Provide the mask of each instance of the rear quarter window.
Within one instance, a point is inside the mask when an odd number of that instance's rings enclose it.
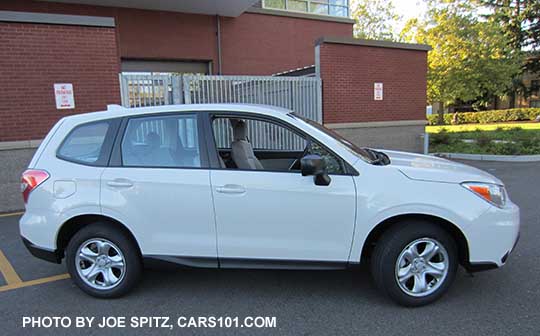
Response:
[[[74,128],[64,139],[57,152],[57,156],[61,159],[78,163],[90,165],[105,166],[108,160],[112,141],[108,139],[111,135],[115,123],[109,120],[80,125]]]

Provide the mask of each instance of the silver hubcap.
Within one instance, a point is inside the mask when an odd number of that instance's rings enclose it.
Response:
[[[436,240],[431,238],[422,238],[414,241],[405,247],[405,248],[398,257],[395,268],[395,277],[398,284],[402,291],[409,295],[417,297],[421,297],[429,295],[436,291],[443,283],[448,273],[449,265],[448,254],[443,245]]]
[[[97,238],[93,238],[85,242],[79,247],[75,261],[78,274],[83,281],[90,286],[96,289],[105,290],[113,288],[122,281],[125,274],[125,260],[123,255],[119,248],[113,243],[105,239]]]

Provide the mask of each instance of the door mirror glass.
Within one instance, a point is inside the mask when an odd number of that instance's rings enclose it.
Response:
[[[325,186],[330,184],[331,179],[326,171],[326,164],[324,160],[321,156],[314,154],[304,156],[301,160],[301,168],[302,176],[307,176],[314,175],[314,181],[316,185],[323,185]]]

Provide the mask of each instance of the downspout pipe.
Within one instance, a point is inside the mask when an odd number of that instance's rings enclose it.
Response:
[[[221,40],[221,23],[220,16],[216,14],[216,22],[217,32],[216,36],[218,60],[218,75],[222,75],[222,59]]]

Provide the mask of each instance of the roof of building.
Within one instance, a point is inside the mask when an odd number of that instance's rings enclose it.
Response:
[[[315,43],[316,46],[326,43],[340,44],[353,45],[373,47],[385,48],[404,49],[409,50],[428,51],[432,49],[431,46],[425,44],[421,44],[405,43],[388,41],[378,40],[363,39],[344,37],[332,37],[326,36],[318,39]]]

